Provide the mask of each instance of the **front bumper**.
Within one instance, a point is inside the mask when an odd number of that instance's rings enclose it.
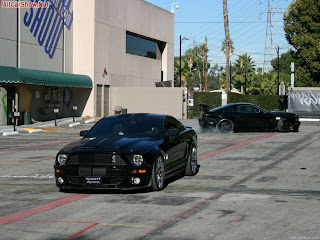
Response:
[[[62,166],[54,165],[55,172],[56,186],[61,189],[129,189],[146,188],[150,186],[150,182],[152,169],[150,165],[145,165],[137,167],[133,166]]]

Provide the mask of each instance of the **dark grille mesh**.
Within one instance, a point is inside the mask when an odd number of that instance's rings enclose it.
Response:
[[[103,153],[85,153],[83,154],[76,154],[70,155],[67,161],[67,164],[72,165],[88,164],[89,165],[127,165],[125,161],[120,155],[116,155]]]
[[[111,177],[109,178],[102,178],[101,181],[102,185],[117,185],[121,184],[124,180],[123,178],[117,177]],[[86,181],[84,177],[67,177],[67,179],[71,184],[76,185],[81,185],[86,184]],[[91,186],[95,186],[94,184]],[[90,184],[89,185],[90,187]]]

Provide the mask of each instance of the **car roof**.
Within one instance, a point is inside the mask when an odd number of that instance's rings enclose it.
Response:
[[[150,113],[132,113],[128,114],[123,114],[115,115],[107,117],[104,118],[125,118],[136,117],[153,118],[164,118],[169,115],[158,114]]]
[[[210,110],[211,111],[215,111],[226,108],[233,106],[245,105],[249,105],[259,107],[256,105],[251,103],[243,102],[239,102],[237,103],[232,103],[221,106],[218,107]]]
[[[244,102],[240,102],[236,103],[232,103],[222,106],[225,107],[233,106],[244,105],[252,105],[257,106],[255,104]]]

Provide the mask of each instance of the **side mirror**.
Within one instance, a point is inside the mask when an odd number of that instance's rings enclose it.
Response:
[[[259,112],[259,115],[263,115],[261,114],[265,113],[261,110],[259,110],[258,114]]]
[[[170,129],[166,132],[165,136],[167,137],[171,137],[179,135],[179,130],[177,129]]]
[[[84,131],[80,131],[80,136],[84,136],[83,137],[90,131],[88,130],[82,130]]]

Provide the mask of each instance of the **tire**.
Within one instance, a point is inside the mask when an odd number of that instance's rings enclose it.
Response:
[[[197,174],[199,170],[199,168],[197,160],[197,149],[194,144],[191,148],[190,152],[188,156],[188,159],[185,171],[185,175],[188,176],[193,176]]]
[[[279,132],[287,132],[291,131],[292,125],[288,119],[280,119],[278,122],[277,127]]]
[[[161,191],[164,187],[165,172],[164,169],[164,160],[162,156],[161,155],[157,155],[154,161],[152,169],[151,184],[153,190],[156,191]]]
[[[228,119],[223,119],[219,121],[216,125],[217,131],[221,133],[229,133],[233,132],[234,125],[232,121]]]

